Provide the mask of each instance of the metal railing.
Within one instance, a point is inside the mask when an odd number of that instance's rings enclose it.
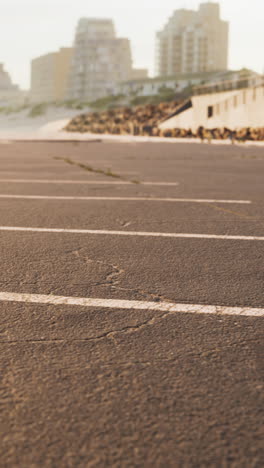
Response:
[[[241,77],[239,79],[220,81],[212,83],[208,83],[201,85],[193,87],[193,95],[197,95],[214,93],[228,91],[236,90],[253,87],[262,86],[264,85],[264,75],[254,76],[256,75],[249,75]]]

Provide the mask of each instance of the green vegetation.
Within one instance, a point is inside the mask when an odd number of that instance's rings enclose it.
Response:
[[[75,110],[79,110],[86,109],[90,106],[87,102],[73,101],[67,101],[63,102],[58,102],[40,103],[32,105],[33,104],[25,104],[17,106],[4,106],[0,107],[0,114],[6,114],[4,115],[14,114],[18,113],[24,110],[28,110],[28,117],[35,118],[33,117],[38,117],[43,115],[47,112],[49,108],[61,108]]]
[[[27,105],[22,105],[18,106],[14,106],[4,107],[0,107],[0,113],[3,114],[9,115],[10,114],[18,113],[22,111],[27,108]]]
[[[69,100],[62,103],[56,103],[56,106],[59,107],[65,107],[68,109],[77,110],[81,110],[88,107],[90,105],[86,102],[82,102],[77,100]]]
[[[90,109],[93,111],[105,111],[121,107],[131,107],[150,104],[157,105],[163,102],[169,102],[188,97],[192,92],[192,86],[188,87],[180,93],[178,93],[173,89],[162,85],[159,90],[159,94],[155,95],[143,96],[137,94],[137,92],[132,93],[129,97],[121,94],[116,96],[107,96],[90,102],[78,100],[69,100],[62,102],[37,103],[33,105],[28,103],[23,105],[18,106],[0,107],[0,114],[4,115],[15,114],[24,110],[28,110],[28,117],[33,118],[43,116],[50,108],[65,109],[80,111]]]
[[[175,92],[171,93],[169,93],[165,94],[161,93],[157,95],[143,96],[138,96],[132,99],[131,98],[130,104],[131,106],[146,105],[151,104],[156,105],[161,103],[162,102],[170,102],[175,100]]]
[[[47,109],[47,104],[43,103],[39,104],[38,104],[34,106],[33,106],[29,112],[28,116],[31,117],[37,117],[45,114],[45,113]]]
[[[89,102],[89,106],[94,109],[97,109],[102,110],[112,108],[120,105],[120,101],[124,99],[126,97],[123,95],[120,95],[116,96],[107,96],[103,98],[101,98],[91,102]]]

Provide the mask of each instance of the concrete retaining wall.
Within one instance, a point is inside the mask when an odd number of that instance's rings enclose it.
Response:
[[[206,128],[227,127],[231,129],[236,129],[246,127],[264,127],[264,85],[259,87],[202,95],[192,97],[192,108],[160,124],[160,128],[164,129],[168,128],[191,128],[194,132],[200,125]]]

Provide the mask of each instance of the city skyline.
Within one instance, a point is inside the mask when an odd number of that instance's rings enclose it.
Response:
[[[80,17],[107,17],[115,21],[118,37],[127,37],[131,40],[134,66],[142,68],[147,67],[153,76],[154,70],[155,40],[155,33],[162,28],[174,10],[180,8],[197,9],[199,4],[204,2],[196,0],[164,0],[161,6],[153,6],[153,0],[134,1],[133,6],[124,7],[124,3],[119,0],[112,0],[110,5],[104,0],[98,0],[95,5],[87,7],[82,0],[76,0],[73,5],[71,1],[53,0],[38,0],[38,5],[32,0],[23,0],[23,5],[17,0],[3,0],[1,9],[3,24],[0,31],[0,41],[8,46],[2,49],[0,61],[5,64],[5,69],[10,73],[13,82],[18,84],[23,88],[29,88],[30,78],[30,60],[37,56],[51,52],[60,48],[72,46],[77,22]],[[230,40],[229,69],[237,69],[245,66],[262,73],[264,62],[261,55],[261,46],[264,42],[264,34],[262,26],[262,19],[264,12],[264,4],[259,0],[252,0],[248,9],[248,0],[240,0],[238,13],[238,0],[220,0],[222,18],[230,22]],[[19,37],[19,50],[13,34],[14,29]],[[63,18],[59,23],[57,17]]]

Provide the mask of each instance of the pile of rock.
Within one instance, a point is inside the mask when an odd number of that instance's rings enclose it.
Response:
[[[264,141],[264,128],[244,128],[236,130],[232,130],[227,128],[222,128],[206,129],[203,127],[199,127],[197,131],[194,135],[194,137],[198,137],[202,140],[213,140],[211,139],[222,140],[229,139],[232,141]]]
[[[236,131],[226,128],[221,128],[207,129],[203,127],[199,127],[196,132],[189,129],[182,129],[178,128],[170,129],[159,129],[159,123],[166,119],[175,112],[180,103],[175,102],[170,103],[162,103],[158,105],[151,105],[141,106],[134,108],[128,108],[115,109],[102,112],[96,112],[80,115],[72,119],[65,129],[66,131],[71,132],[103,134],[126,135],[157,136],[171,138],[198,138],[209,141],[214,139],[218,140],[245,141],[249,140],[254,141],[264,141],[264,128],[244,128]]]
[[[169,103],[162,103],[158,105],[153,105],[139,106],[135,108],[126,107],[126,108],[115,109],[102,112],[95,112],[78,116],[71,120],[71,122],[67,125],[66,130],[70,132],[85,132],[101,134],[118,134],[123,135],[127,134],[138,135],[159,135],[160,131],[157,124],[169,117],[175,110],[179,104],[178,102],[171,102]]]

